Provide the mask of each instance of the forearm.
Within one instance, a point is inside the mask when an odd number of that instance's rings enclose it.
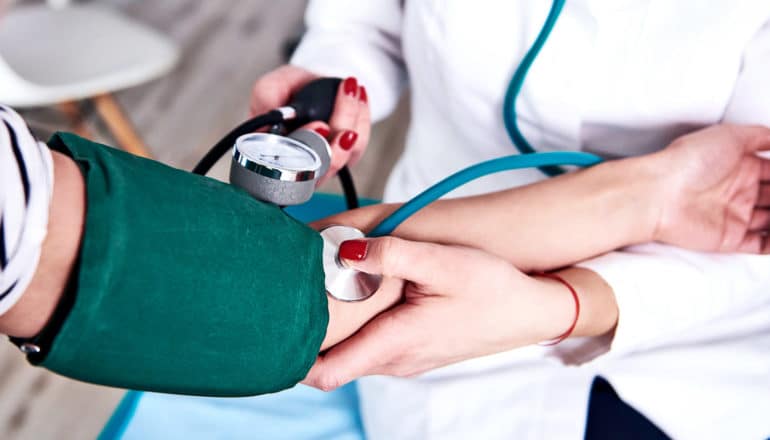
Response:
[[[393,278],[385,278],[382,285],[376,294],[364,301],[356,302],[344,302],[328,297],[329,320],[324,340],[321,346],[321,352],[346,339],[379,314],[395,305],[402,297],[402,290],[403,282]]]
[[[589,269],[581,268],[567,268],[556,273],[572,286],[577,294],[580,305],[580,310],[575,328],[571,335],[579,337],[603,335],[613,330],[617,324],[618,316],[618,308],[612,289],[602,277]],[[548,278],[535,276],[538,283],[536,295],[543,298],[539,301],[544,305],[539,311],[546,341],[555,338],[563,334],[567,330],[575,315],[575,302],[566,287],[561,282]]]
[[[648,170],[646,159],[629,159],[603,164],[590,169],[520,188],[464,199],[445,200],[436,205],[434,210],[426,212],[424,218],[416,218],[413,225],[407,222],[396,234],[415,239],[417,234],[429,234],[424,240],[459,244],[480,248],[506,259],[522,270],[543,270],[561,267],[624,246],[649,240],[655,228],[657,183],[653,173]],[[437,222],[442,222],[442,228],[434,227]]]
[[[59,152],[52,152],[54,168],[54,177],[53,194],[49,211],[48,233],[42,247],[41,255],[36,272],[29,286],[14,307],[0,317],[0,333],[20,337],[31,337],[38,333],[49,319],[61,296],[76,260],[83,229],[85,210],[85,189],[82,175],[74,162]]]
[[[415,214],[396,229],[394,235],[410,240],[462,245],[478,248],[502,257],[523,270],[544,270],[562,267],[623,246],[651,241],[663,196],[662,182],[651,163],[651,156],[610,162],[585,170],[524,187],[479,196],[437,201]],[[372,228],[400,205],[391,204],[364,208],[353,214],[344,214],[320,221],[316,226],[338,223],[350,224],[366,231]]]
[[[619,247],[646,240],[653,228],[655,187],[642,162],[627,160],[602,165],[592,169],[521,188],[469,198],[441,200],[425,208],[400,226],[393,234],[409,240],[462,245],[481,249],[502,256],[518,267],[528,270],[558,267]],[[607,333],[616,326],[618,311],[612,289],[599,275],[589,269],[569,268],[558,273],[574,286],[580,298],[581,312],[573,336],[595,336]],[[344,303],[329,299],[330,319],[323,350],[340,341],[398,300],[392,289],[386,287],[365,303]],[[533,297],[534,312],[540,315],[541,334],[547,339],[563,333],[574,315],[574,303],[563,285],[550,279],[537,278],[537,296]],[[320,221],[315,227],[344,222],[368,231],[401,205],[391,204],[363,208],[353,215],[345,214]]]

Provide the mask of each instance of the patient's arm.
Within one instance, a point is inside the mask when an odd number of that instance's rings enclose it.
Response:
[[[559,267],[622,246],[651,240],[659,212],[656,196],[663,193],[659,189],[664,183],[646,165],[644,160],[630,159],[622,161],[605,163],[588,170],[570,174],[528,186],[478,196],[440,200],[428,206],[400,225],[392,235],[411,240],[476,247],[506,258],[518,267],[527,270]],[[331,224],[347,224],[368,231],[401,205],[385,204],[367,207],[328,218],[313,225],[319,228]]]
[[[50,206],[48,232],[44,241],[37,270],[29,286],[18,302],[6,313],[0,316],[0,333],[21,337],[31,337],[38,333],[49,319],[62,294],[76,259],[81,239],[85,213],[85,189],[82,175],[73,161],[58,152],[52,152],[54,171],[53,195]]]
[[[396,229],[394,235],[411,240],[465,245],[482,249],[505,258],[522,270],[544,270],[562,267],[624,246],[653,241],[659,241],[695,250],[731,252],[767,252],[762,234],[767,230],[770,216],[765,208],[770,199],[762,182],[770,177],[768,162],[756,156],[756,151],[770,148],[768,129],[756,127],[715,126],[681,138],[662,151],[654,154],[610,162],[528,186],[480,196],[438,201],[419,212]],[[399,205],[379,205],[341,214],[315,223],[316,228],[331,224],[349,224],[368,231]]]
[[[482,249],[505,258],[524,270],[555,268],[603,252],[629,244],[651,240],[658,214],[656,196],[664,182],[658,179],[645,160],[630,159],[600,165],[588,170],[563,176],[533,185],[480,196],[436,201],[416,214],[397,228],[394,235],[416,241],[463,245]],[[401,287],[398,280],[385,278],[388,283],[367,301],[356,303],[345,303],[329,298],[330,319],[322,350],[329,348],[354,333],[376,315],[392,306],[400,299]],[[601,334],[613,327],[618,314],[611,292],[603,281],[584,270],[573,270],[562,273],[581,293],[584,311],[578,335]],[[346,224],[368,231],[401,205],[395,204],[381,204],[350,211],[316,222],[313,226],[319,229],[332,224]],[[583,326],[595,333],[583,332]],[[565,310],[572,304],[564,304]]]
[[[377,293],[364,301],[352,302],[343,302],[328,296],[329,321],[325,337],[321,346],[321,352],[342,341],[354,333],[382,311],[389,309],[402,299],[402,293],[403,281],[392,278],[384,278],[381,286]]]
[[[559,268],[623,246],[655,240],[697,250],[765,253],[769,251],[764,235],[770,225],[770,190],[762,183],[770,179],[770,166],[754,152],[770,148],[770,131],[760,127],[716,126],[679,139],[666,149],[656,154],[612,162],[529,186],[475,197],[439,201],[419,212],[399,227],[394,235],[413,240],[476,247],[503,257],[525,271]],[[558,273],[575,287],[581,298],[581,317],[575,335],[602,335],[616,325],[618,312],[612,288],[598,274],[586,269],[566,269]],[[384,287],[364,303],[343,304],[330,300],[331,319],[324,347],[329,347],[397,299],[398,286]],[[347,224],[368,231],[399,206],[391,204],[372,206],[340,214],[315,223],[316,229],[332,224]],[[565,310],[572,306],[568,295],[562,295]]]

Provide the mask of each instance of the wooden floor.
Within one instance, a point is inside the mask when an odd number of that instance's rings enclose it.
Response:
[[[165,78],[118,94],[118,100],[124,106],[156,158],[177,167],[190,169],[211,144],[246,117],[250,89],[255,77],[283,63],[282,48],[286,40],[300,33],[305,0],[212,0],[109,0],[101,3],[111,3],[129,15],[167,34],[183,48],[183,57],[178,67]],[[88,439],[96,436],[122,395],[122,391],[74,382],[29,366],[9,343],[0,346],[0,439]],[[376,126],[368,153],[353,171],[362,196],[380,197],[388,171],[400,153],[407,112],[402,104],[395,117]],[[57,129],[66,129],[61,116],[51,109],[24,110],[23,115],[34,123],[36,133],[43,136]],[[103,142],[112,142],[90,113],[86,121]],[[211,174],[217,178],[226,178],[226,162],[222,161]],[[324,189],[337,191],[333,185]]]

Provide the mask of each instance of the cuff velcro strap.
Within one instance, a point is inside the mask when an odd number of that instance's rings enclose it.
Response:
[[[44,358],[37,360],[42,366],[66,376],[93,383],[142,390],[215,396],[244,396],[278,391],[292,386],[303,379],[315,359],[326,330],[328,316],[321,259],[322,241],[316,232],[285,215],[280,209],[257,201],[232,186],[143,159],[67,134],[56,134],[48,146],[73,158],[80,166],[86,181],[87,213],[78,271],[74,276],[73,306]]]

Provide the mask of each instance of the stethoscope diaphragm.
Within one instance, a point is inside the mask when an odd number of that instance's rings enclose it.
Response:
[[[327,293],[335,299],[348,302],[365,300],[374,294],[378,289],[382,281],[382,277],[378,275],[367,274],[345,266],[339,258],[339,247],[344,241],[360,239],[365,237],[362,231],[352,227],[336,225],[322,229],[320,233],[323,239],[323,263],[325,275],[325,286]]]

